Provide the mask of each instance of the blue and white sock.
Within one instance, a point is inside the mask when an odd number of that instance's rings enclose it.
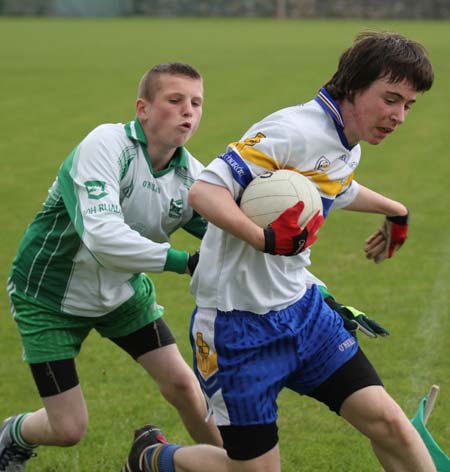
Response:
[[[144,462],[144,472],[175,472],[174,458],[174,454],[181,446],[174,444],[163,444],[153,447],[149,448],[145,453]]]

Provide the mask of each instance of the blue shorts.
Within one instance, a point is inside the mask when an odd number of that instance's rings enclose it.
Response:
[[[268,424],[276,421],[277,415],[276,399],[282,388],[287,387],[301,394],[307,394],[319,386],[344,364],[355,355],[358,349],[357,339],[344,329],[341,317],[327,306],[316,286],[312,286],[299,301],[280,311],[272,311],[262,315],[241,311],[222,312],[218,310],[197,308],[193,315],[191,323],[191,343],[194,355],[194,369],[214,415],[217,425],[247,425]]]

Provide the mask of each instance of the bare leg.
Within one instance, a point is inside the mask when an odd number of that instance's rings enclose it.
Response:
[[[168,402],[172,404],[177,410],[188,432],[196,442],[222,446],[222,438],[211,417],[206,423],[207,411],[206,401],[199,384],[194,374],[182,357],[176,345],[172,344],[141,355],[137,360],[157,383],[162,394]]]
[[[360,390],[354,393],[345,400],[340,411],[341,416],[370,439],[374,451],[381,464],[387,472],[435,472],[436,470],[431,457],[420,436],[402,410],[383,388],[379,386],[371,386]]]
[[[238,461],[229,459],[224,450],[209,446],[200,445],[182,448],[176,451],[174,458],[177,472],[277,472],[281,471],[279,451],[278,445],[261,456],[254,459],[243,461]]]
[[[23,421],[21,432],[24,439],[31,444],[41,445],[72,446],[78,443],[85,434],[88,422],[88,416],[85,402],[80,385],[74,387],[60,394],[43,398],[44,407],[27,416]]]

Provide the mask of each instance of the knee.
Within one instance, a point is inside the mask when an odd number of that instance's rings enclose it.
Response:
[[[399,406],[395,404],[390,407],[385,409],[374,426],[373,431],[373,439],[377,441],[388,442],[394,442],[399,446],[404,447],[408,447],[411,437],[411,431],[413,428],[411,424]]]
[[[88,424],[88,420],[87,416],[81,418],[77,417],[70,416],[63,419],[63,420],[51,425],[54,435],[57,439],[59,446],[68,447],[73,446],[79,443],[86,433]]]
[[[190,399],[197,398],[201,391],[197,380],[192,372],[186,372],[159,385],[160,390],[165,399],[174,405],[190,402]]]

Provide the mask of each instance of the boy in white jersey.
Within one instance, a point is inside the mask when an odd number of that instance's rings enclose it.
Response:
[[[144,272],[172,271],[180,274],[191,273],[196,261],[188,252],[174,249],[169,244],[170,235],[180,227],[201,238],[206,230],[206,221],[188,205],[188,190],[204,166],[191,155],[184,146],[197,129],[202,116],[203,80],[197,70],[183,62],[157,65],[147,72],[140,81],[136,106],[136,119],[126,124],[105,124],[96,128],[80,143],[63,163],[43,207],[26,231],[14,260],[8,284],[13,314],[23,342],[25,361],[29,364],[44,405],[40,410],[7,418],[0,430],[0,472],[24,470],[26,460],[32,456],[36,445],[70,446],[78,443],[86,432],[88,416],[74,361],[83,341],[91,329],[110,339],[136,359],[157,383],[163,395],[178,411],[188,431],[196,441],[221,445],[220,435],[214,425],[205,422],[206,404],[195,375],[182,358],[171,332],[162,317],[164,309],[157,304],[154,285]]]
[[[216,471],[239,472],[280,472],[280,458],[278,445],[276,398],[283,387],[319,400],[369,438],[377,458],[387,472],[423,472],[436,470],[422,440],[402,410],[388,394],[375,370],[358,346],[357,339],[344,329],[342,319],[325,303],[317,284],[310,281],[306,268],[309,264],[310,247],[323,220],[318,215],[302,229],[297,223],[302,207],[298,204],[286,211],[267,228],[261,229],[242,213],[237,203],[245,187],[257,174],[278,169],[290,169],[307,176],[315,183],[322,197],[325,215],[336,208],[382,214],[386,217],[383,227],[367,240],[365,247],[366,256],[378,263],[392,256],[406,239],[408,216],[407,207],[357,183],[352,177],[360,158],[360,140],[377,145],[403,122],[418,93],[425,92],[433,85],[433,69],[422,45],[397,34],[383,33],[366,33],[358,36],[353,46],[342,54],[335,75],[310,102],[278,111],[252,126],[239,141],[229,145],[226,153],[211,162],[190,190],[189,199],[192,206],[210,222],[201,246],[199,263],[191,283],[197,306],[191,324],[191,338],[196,372],[221,433],[226,453],[211,446],[178,447],[159,443],[154,430],[140,429],[123,470],[130,472]]]

